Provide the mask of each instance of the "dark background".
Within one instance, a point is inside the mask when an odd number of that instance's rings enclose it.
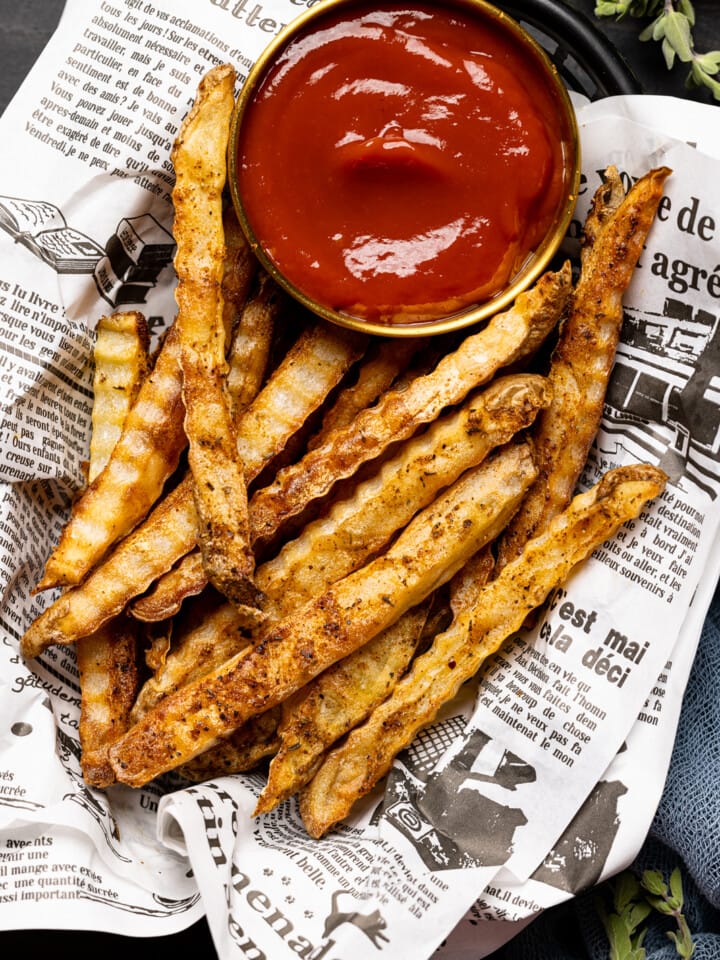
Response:
[[[71,956],[105,960],[118,956],[141,960],[169,956],[175,952],[193,952],[207,960],[215,956],[215,951],[204,919],[179,935],[141,939],[90,933],[59,931],[19,931],[0,933],[0,941],[5,957],[11,951],[17,956],[44,952],[56,960]],[[5,108],[55,29],[64,7],[64,0],[0,0],[0,113]],[[620,23],[609,19],[598,20],[593,16],[595,0],[566,0],[566,5],[583,14],[617,49],[631,68],[644,93],[676,96],[712,103],[711,95],[705,88],[689,92],[684,85],[687,68],[679,63],[671,72],[666,69],[659,43],[639,43],[638,36],[643,23],[628,17]],[[720,5],[717,0],[694,0],[698,26],[696,41],[700,53],[720,48]],[[12,149],[12,144],[5,144],[3,149]]]

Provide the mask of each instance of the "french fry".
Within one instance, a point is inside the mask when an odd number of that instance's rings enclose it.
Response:
[[[78,643],[76,652],[81,695],[80,716],[78,728],[81,750],[81,765],[85,782],[97,787],[105,787],[114,781],[114,774],[107,760],[107,748],[129,725],[130,712],[139,688],[138,624],[121,614]],[[97,324],[94,352],[94,395],[88,476],[91,482],[105,467],[120,436],[137,393],[148,371],[149,330],[143,314],[134,311],[103,316]]]
[[[430,375],[415,378],[403,391],[390,391],[374,406],[360,412],[348,427],[331,432],[324,442],[301,459],[279,471],[271,484],[253,493],[251,501],[255,539],[260,543],[271,541],[285,521],[299,514],[314,500],[325,496],[335,483],[355,473],[360,466],[381,455],[391,443],[408,438],[421,426],[434,420],[445,407],[461,402],[469,391],[485,383],[500,369],[534,352],[555,326],[564,310],[571,289],[571,270],[568,262],[559,272],[544,274],[531,290],[519,296],[511,309],[492,318],[480,332],[468,336],[453,354],[445,356]]]
[[[133,602],[129,603],[128,610],[133,617],[144,622],[158,622],[175,616],[179,611],[184,600],[201,593],[208,583],[201,555],[196,549],[182,557],[174,567],[159,577],[154,583],[151,590]]]
[[[307,783],[317,770],[327,749],[347,732],[359,724],[392,690],[408,666],[417,647],[428,614],[429,602],[425,602],[405,613],[394,623],[358,650],[328,668],[286,703],[279,731],[277,750],[269,767],[267,782],[254,811],[255,816],[268,812]]]
[[[256,767],[260,762],[275,753],[279,744],[279,737],[277,731],[281,712],[280,707],[275,707],[249,720],[225,739],[219,742],[215,746],[179,767],[177,773],[194,782],[201,782],[212,778],[250,771]]]
[[[466,470],[478,464],[495,448],[509,441],[518,431],[529,426],[540,409],[551,401],[546,380],[536,375],[524,374],[498,378],[481,392],[473,395],[458,409],[435,421],[425,432],[402,445],[395,456],[385,462],[377,473],[359,484],[346,499],[335,503],[317,520],[310,523],[273,558],[258,568],[256,582],[264,597],[262,608],[273,620],[283,616],[299,604],[320,593],[332,583],[361,566],[389,542],[396,532]],[[255,531],[255,510],[251,510],[251,529]]]
[[[157,667],[152,677],[147,680],[138,694],[131,712],[131,721],[135,723],[144,716],[164,698],[189,682],[202,676],[219,666],[248,645],[249,639],[242,629],[243,619],[233,605],[227,602],[216,601],[209,610],[202,604],[197,616],[188,618],[178,626],[170,649]]]
[[[233,205],[229,204],[223,209],[222,220],[222,229],[225,252],[224,252],[221,287],[224,336],[226,346],[232,343],[233,336],[239,325],[245,305],[258,269],[257,263],[238,221]]]
[[[137,311],[102,316],[96,327],[96,340],[94,348],[94,362],[92,424],[88,479],[91,483],[105,466],[120,436],[130,410],[149,368],[149,332],[145,317]]]
[[[253,584],[254,556],[250,544],[244,467],[238,453],[224,386],[226,371],[222,286],[226,255],[222,219],[222,196],[226,178],[226,156],[230,121],[234,104],[235,69],[227,63],[210,70],[201,80],[193,106],[182,124],[171,155],[176,178],[173,190],[174,220],[177,317],[175,323],[179,338],[189,467],[198,522],[198,542],[209,581],[241,608],[255,608],[258,594]]]
[[[27,656],[37,656],[46,646],[56,642],[65,642],[51,625],[57,616],[58,623],[75,624],[69,642],[79,639],[84,625],[107,622],[121,606],[131,602],[193,550],[198,541],[188,533],[197,529],[198,520],[192,493],[192,481],[189,473],[180,481],[163,506],[164,500],[93,572],[90,589],[70,593],[61,599],[66,603],[83,605],[83,616],[76,620],[68,614],[69,608],[57,601],[31,627],[22,644]],[[352,337],[349,342],[339,331],[318,326],[302,335],[294,347],[242,418],[240,440],[246,440],[246,473],[250,479],[260,471],[271,451],[276,452],[318,405],[359,353],[360,341]],[[163,586],[159,599],[170,596],[181,602],[183,595],[199,592],[205,584],[199,583],[197,562],[189,561],[171,574],[172,580]],[[292,395],[297,384],[297,392],[290,410],[284,409],[285,398]],[[263,618],[259,612],[253,612],[254,622],[261,622]],[[106,576],[110,581],[103,586]]]
[[[375,349],[371,356],[362,360],[355,383],[343,389],[329,409],[325,412],[320,429],[308,442],[307,449],[311,450],[318,446],[331,431],[347,426],[360,411],[370,406],[385,392],[390,389],[398,377],[406,371],[407,366],[413,355],[423,348],[427,342],[427,338],[405,338],[399,341],[385,339],[375,345]]]
[[[182,384],[179,362],[179,348],[173,327],[169,331],[157,356],[153,370],[141,385],[122,432],[104,469],[87,488],[74,506],[71,517],[47,563],[37,591],[79,583],[117,541],[131,531],[145,516],[162,492],[164,484],[176,468],[186,444],[183,421]]]
[[[238,425],[240,417],[257,395],[263,383],[268,364],[276,321],[283,305],[283,298],[278,287],[266,273],[260,272],[256,287],[244,305],[234,329],[228,356],[228,373],[226,383],[233,422]]]
[[[599,426],[606,392],[613,366],[623,318],[623,297],[655,216],[670,169],[663,167],[651,171],[635,183],[626,197],[620,203],[616,171],[610,174],[609,184],[600,187],[591,210],[589,231],[579,280],[552,356],[549,377],[553,392],[553,401],[538,417],[534,433],[539,477],[501,540],[497,558],[498,569],[521,552],[527,539],[544,529],[551,518],[563,509],[570,500]]]
[[[366,336],[318,322],[303,330],[255,399],[241,416],[237,426],[237,440],[238,450],[245,463],[248,483],[257,477],[268,464],[282,451],[289,441],[323,403],[348,370],[364,353],[368,340]]]
[[[88,636],[123,611],[129,599],[142,593],[158,576],[166,571],[165,552],[172,552],[182,556],[190,550],[195,542],[196,527],[194,514],[183,510],[184,491],[179,486],[160,501],[151,514],[151,522],[140,527],[121,542],[104,563],[93,571],[82,584],[65,592],[32,623],[21,639],[21,653],[28,659],[36,657],[49,646],[56,643],[71,643]]]
[[[616,166],[612,165],[605,170],[603,181],[594,193],[589,210],[586,216],[581,237],[581,264],[585,262],[591,254],[593,246],[608,219],[614,215],[625,198],[625,188]]]
[[[278,733],[279,745],[269,768],[267,781],[253,815],[265,813],[309,782],[320,767],[327,750],[345,734],[358,725],[389,695],[405,672],[425,629],[433,638],[446,614],[442,604],[428,617],[431,605],[427,602],[406,612],[398,621],[359,650],[328,668],[283,705],[283,718]],[[477,601],[480,591],[490,578],[494,563],[489,543],[471,556],[449,583],[450,607],[453,614]]]
[[[465,475],[431,505],[413,519],[384,554],[331,586],[328,590],[264,632],[252,646],[211,673],[162,700],[155,709],[133,726],[111,749],[111,762],[118,780],[137,787],[168,770],[192,759],[250,719],[283,701],[332,664],[360,648],[452,576],[475,551],[494,538],[506,524],[536,474],[528,444],[507,447]]]
[[[398,753],[411,742],[416,733],[435,718],[441,706],[454,696],[462,684],[476,673],[486,658],[499,649],[504,640],[521,627],[527,614],[543,602],[551,590],[565,581],[575,566],[627,521],[638,516],[647,503],[662,492],[667,477],[658,468],[642,464],[610,470],[593,489],[576,497],[566,509],[552,520],[545,532],[527,542],[523,553],[513,561],[468,604],[459,608],[449,628],[437,637],[429,651],[417,658],[408,674],[401,679],[390,696],[370,716],[368,720],[349,734],[347,740],[329,753],[311,782],[300,794],[300,810],[307,832],[317,839],[348,814],[356,800],[367,794],[389,769]]]
[[[78,647],[78,665],[81,689],[81,708],[79,728],[83,777],[87,783],[97,787],[105,787],[115,781],[114,773],[107,760],[107,750],[116,739],[127,730],[130,723],[130,711],[138,692],[138,622],[119,614],[110,624],[84,639]]]

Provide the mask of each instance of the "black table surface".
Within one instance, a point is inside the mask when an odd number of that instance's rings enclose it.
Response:
[[[143,939],[75,931],[16,931],[0,933],[0,940],[6,957],[11,950],[21,957],[21,951],[35,953],[45,951],[56,960],[79,956],[109,960],[117,955],[140,960],[169,956],[175,952],[194,952],[205,960],[216,955],[206,922],[201,920],[180,934]],[[64,6],[64,0],[0,0],[0,113],[4,110],[55,29]],[[565,0],[566,4],[585,15],[617,48],[631,67],[644,93],[668,95],[710,103],[714,102],[706,89],[686,90],[685,83],[686,68],[681,65],[668,72],[658,43],[638,41],[640,26],[637,20],[627,18],[621,21],[594,18],[595,0]],[[703,28],[697,32],[697,43],[702,52],[720,49],[720,5],[717,0],[693,0],[698,22]]]

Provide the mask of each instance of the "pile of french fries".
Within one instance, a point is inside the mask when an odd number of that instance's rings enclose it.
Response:
[[[178,314],[151,357],[143,315],[131,311],[101,318],[96,330],[94,412],[87,485],[80,495],[36,589],[59,589],[58,598],[29,626],[20,645],[25,658],[37,658],[50,644],[75,644],[80,674],[82,768],[87,784],[140,786],[173,769],[192,782],[262,767],[268,775],[255,812],[258,816],[295,795],[308,833],[319,838],[386,774],[397,754],[586,556],[662,491],[666,478],[656,467],[641,463],[609,471],[589,492],[572,496],[598,426],[622,321],[622,300],[658,205],[669,169],[652,169],[625,194],[616,170],[610,167],[587,216],[579,274],[574,281],[569,262],[544,275],[506,311],[466,334],[394,339],[366,336],[321,322],[290,302],[253,259],[226,195],[226,153],[236,74],[224,64],[205,75],[173,149]]]

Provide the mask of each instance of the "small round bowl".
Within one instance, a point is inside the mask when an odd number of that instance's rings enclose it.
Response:
[[[283,272],[269,250],[260,240],[250,219],[240,185],[240,152],[245,119],[261,86],[290,43],[305,42],[330,17],[354,10],[397,8],[399,4],[385,0],[370,5],[366,0],[323,0],[295,19],[277,35],[254,64],[238,96],[232,120],[228,150],[228,177],[231,196],[241,226],[255,255],[271,277],[297,301],[318,316],[346,328],[389,337],[420,336],[446,333],[476,324],[505,309],[546,270],[564,238],[574,211],[580,182],[580,144],[575,113],[566,88],[545,51],[519,23],[485,0],[418,0],[417,6],[441,14],[454,10],[489,23],[507,36],[508,42],[533,64],[556,110],[555,120],[561,132],[561,190],[543,236],[526,252],[504,287],[487,298],[429,319],[396,317],[391,320],[367,318],[363,311],[339,310],[319,301]],[[294,157],[287,156],[288,177],[293,178]],[[415,9],[415,0],[411,0],[402,7]]]

